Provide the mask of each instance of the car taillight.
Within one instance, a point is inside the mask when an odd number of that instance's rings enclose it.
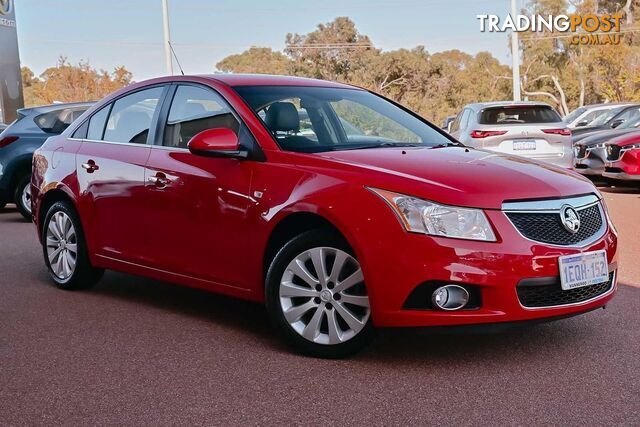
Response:
[[[0,139],[0,148],[2,148],[14,142],[20,138],[16,136],[8,136]]]
[[[547,134],[561,135],[564,136],[571,136],[572,132],[568,129],[543,129],[542,131]]]
[[[491,130],[487,131],[479,130],[475,130],[470,133],[471,138],[484,138],[488,137],[495,136],[503,135],[507,133],[507,131],[503,131]]]

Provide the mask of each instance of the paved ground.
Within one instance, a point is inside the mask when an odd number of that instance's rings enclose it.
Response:
[[[219,424],[230,425],[291,423],[302,424],[476,424],[637,425],[640,418],[640,289],[624,285],[610,306],[584,316],[500,334],[484,335],[435,335],[420,331],[383,331],[371,348],[351,360],[325,361],[293,356],[274,337],[262,307],[189,289],[109,272],[95,290],[81,292],[62,292],[49,285],[32,225],[22,222],[14,210],[0,211],[0,425],[69,424]],[[621,233],[622,282],[639,284],[640,227],[639,223],[640,193],[608,191],[605,196]]]

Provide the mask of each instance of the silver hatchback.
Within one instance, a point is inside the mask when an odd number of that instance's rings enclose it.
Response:
[[[572,169],[574,161],[574,152],[572,148],[571,132],[556,111],[549,104],[537,102],[491,102],[466,105],[453,122],[450,129],[451,135],[464,144],[476,148],[485,149],[551,163],[563,168]]]

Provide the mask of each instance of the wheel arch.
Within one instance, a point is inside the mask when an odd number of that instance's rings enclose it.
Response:
[[[318,229],[325,229],[333,231],[341,237],[351,246],[348,238],[335,223],[320,213],[308,211],[296,211],[281,217],[271,231],[267,240],[263,256],[263,279],[265,278],[270,265],[278,251],[290,240],[294,237],[305,232]]]
[[[30,175],[32,170],[32,155],[22,155],[15,159],[7,169],[5,173],[7,174],[9,178],[6,182],[8,182],[8,188],[9,193],[12,199],[20,180],[26,175]]]
[[[47,191],[41,196],[39,201],[36,215],[38,234],[42,241],[42,229],[45,217],[50,207],[57,202],[63,201],[68,203],[77,213],[78,211],[74,198],[69,193],[67,188],[58,186],[60,187],[53,188]]]

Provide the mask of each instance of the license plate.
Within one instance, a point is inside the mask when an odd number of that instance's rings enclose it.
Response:
[[[513,150],[515,151],[536,150],[536,141],[532,140],[525,140],[521,141],[514,141],[513,144]]]
[[[607,258],[605,249],[599,251],[589,252],[559,257],[559,261],[561,284],[562,290],[568,290],[597,284],[605,282],[609,280],[609,276]]]

